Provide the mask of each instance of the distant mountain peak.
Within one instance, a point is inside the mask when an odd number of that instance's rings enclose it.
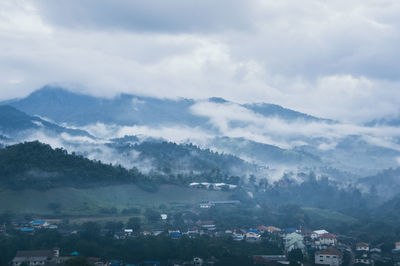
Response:
[[[210,97],[212,98],[208,98],[209,103],[210,102],[219,103],[228,103],[228,101],[223,98],[219,97]]]

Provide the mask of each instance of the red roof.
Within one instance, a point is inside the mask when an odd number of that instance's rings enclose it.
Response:
[[[357,242],[357,247],[369,247],[369,244],[362,242],[358,243]]]
[[[260,226],[256,228],[258,231],[264,231],[268,230],[268,227],[267,227],[263,225]]]
[[[267,229],[269,231],[281,231],[281,229],[273,226],[268,226]]]
[[[333,247],[330,247],[324,250],[320,251],[317,252],[318,256],[319,254],[330,255],[337,255],[341,256],[343,254],[340,251]]]
[[[330,238],[328,239],[333,238],[337,238],[337,236],[333,234],[327,233],[328,234],[324,234],[319,237],[322,238]]]

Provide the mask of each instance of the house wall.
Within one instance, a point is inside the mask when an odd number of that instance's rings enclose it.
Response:
[[[23,261],[13,262],[13,265],[17,266],[22,264],[24,262],[28,264],[29,265],[44,265],[46,261],[46,259],[43,259],[27,258]]]
[[[315,254],[315,264],[329,265],[333,265],[333,266],[342,264],[341,263],[341,258],[337,255]]]
[[[370,264],[371,263],[369,259],[367,258],[362,258],[358,259],[355,259],[356,264],[357,263]]]
[[[323,238],[321,239],[320,240],[320,244],[323,245],[336,245],[337,241],[335,238]]]

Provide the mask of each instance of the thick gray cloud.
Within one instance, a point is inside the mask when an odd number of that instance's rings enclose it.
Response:
[[[232,0],[214,1],[122,1],[94,1],[6,0],[0,2],[0,99],[22,96],[46,84],[56,83],[91,94],[109,97],[121,92],[164,97],[183,97],[200,98],[219,96],[238,102],[272,102],[317,116],[355,122],[361,122],[387,115],[394,115],[400,113],[400,65],[400,52],[397,48],[400,38],[399,2],[395,0],[379,1],[374,0],[336,1],[305,0],[299,1]]]
[[[161,32],[204,32],[246,28],[251,27],[251,19],[253,11],[253,6],[241,0],[221,0],[219,1],[207,0],[198,1],[194,0],[169,0],[165,1],[151,0],[142,1],[138,0],[82,0],[78,2],[74,2],[66,0],[59,1],[45,0],[39,0],[36,5],[41,16],[48,21],[64,27],[85,28],[90,28],[98,30],[117,30]]]

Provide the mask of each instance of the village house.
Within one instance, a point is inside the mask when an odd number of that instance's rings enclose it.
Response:
[[[333,234],[327,233],[320,236],[319,237],[319,243],[320,245],[324,245],[329,246],[338,244],[337,243],[337,236]]]
[[[216,228],[214,221],[210,220],[211,221],[199,221],[198,224],[200,227],[206,229],[210,231],[215,230]]]
[[[196,258],[193,258],[193,265],[199,266],[203,265],[203,259],[198,257],[194,257]]]
[[[48,226],[50,224],[45,220],[34,220],[30,222],[30,224],[32,227],[39,228],[44,228]]]
[[[261,233],[259,234],[263,234],[268,231],[268,227],[263,225],[262,225],[260,227],[259,225],[256,229]]]
[[[373,253],[381,253],[382,251],[380,247],[378,246],[376,247],[370,248],[370,252]]]
[[[279,265],[288,265],[289,263],[285,255],[254,255],[253,258],[253,263],[257,265],[268,265],[272,266]]]
[[[245,236],[247,241],[255,241],[260,239],[261,235],[260,235],[258,230],[250,230],[246,232]]]
[[[323,230],[317,230],[312,232],[310,236],[312,240],[313,239],[316,239],[325,234],[328,234],[329,232],[325,230],[321,229]]]
[[[362,242],[356,244],[356,250],[355,259],[355,263],[365,264],[367,265],[372,264],[372,261],[370,255],[370,248],[369,244]]]
[[[373,261],[370,256],[370,248],[369,244],[361,242],[356,244],[355,261],[355,263],[365,264],[368,265],[373,263]]]
[[[208,202],[203,202],[205,203],[201,203],[200,202],[199,207],[203,209],[208,209],[214,206]]]
[[[29,250],[17,251],[16,255],[12,261],[12,265],[17,266],[18,266],[24,263],[28,265],[44,265],[50,263],[58,263],[59,253],[59,249],[55,249],[53,250]]]
[[[35,229],[33,228],[24,228],[26,227],[18,229],[22,232],[33,233],[34,233]]]
[[[282,230],[280,228],[273,226],[267,226],[267,231],[270,233],[281,232]]]
[[[304,251],[305,247],[304,242],[304,238],[303,236],[299,234],[294,232],[295,233],[288,234],[284,237],[284,241],[285,249],[286,252],[289,252],[295,249],[299,249],[303,251]]]
[[[236,241],[240,241],[244,240],[245,236],[244,234],[234,232],[232,236],[233,240]]]
[[[330,247],[325,250],[315,252],[315,264],[324,265],[330,265],[332,266],[341,265],[342,263],[343,258],[343,254],[338,250],[334,247]]]
[[[124,229],[125,236],[131,236],[133,233],[133,229],[126,228],[128,229]]]
[[[169,236],[173,239],[179,239],[182,235],[180,231],[181,230],[168,230],[168,232]]]
[[[372,263],[372,260],[370,258],[368,253],[357,253],[355,259],[355,263],[359,263],[368,265]]]
[[[397,263],[397,265],[400,265],[400,242],[396,242],[395,245],[395,249],[392,250],[392,258],[394,263]]]
[[[369,244],[361,242],[359,243],[357,243],[356,246],[356,251],[364,251],[368,252],[369,250]]]
[[[189,228],[185,234],[192,238],[193,237],[197,236],[198,234],[199,236],[199,232],[198,227],[194,226],[190,228]]]

